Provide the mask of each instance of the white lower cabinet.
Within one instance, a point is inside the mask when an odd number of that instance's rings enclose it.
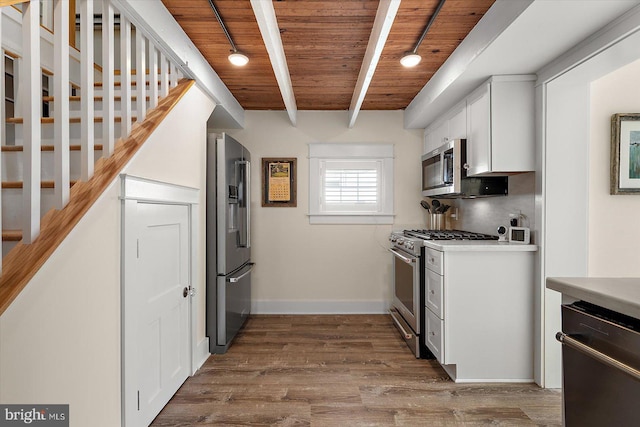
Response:
[[[533,382],[534,292],[534,258],[536,247],[532,245],[515,246],[507,244],[501,247],[495,244],[486,250],[471,249],[467,250],[454,246],[445,247],[430,259],[441,261],[434,264],[442,268],[440,272],[433,270],[434,263],[426,262],[425,281],[425,344],[455,382]],[[429,251],[435,251],[427,247],[427,260],[429,260]]]
[[[426,313],[426,343],[428,347],[439,362],[443,361],[443,321],[435,314],[431,310],[427,310]]]

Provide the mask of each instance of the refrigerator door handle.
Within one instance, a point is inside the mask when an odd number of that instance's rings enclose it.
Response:
[[[250,233],[250,214],[251,210],[250,205],[251,198],[250,195],[251,178],[250,173],[250,161],[243,160],[238,163],[242,165],[243,177],[243,183],[242,181],[243,189],[242,196],[244,200],[242,204],[245,206],[246,217],[244,223],[244,243],[241,239],[240,247],[249,248],[251,247],[250,242],[251,238]]]
[[[227,280],[231,283],[236,283],[246,276],[252,271],[254,263],[248,263],[247,265],[248,269],[247,267],[244,272],[238,276],[233,277],[229,277]]]

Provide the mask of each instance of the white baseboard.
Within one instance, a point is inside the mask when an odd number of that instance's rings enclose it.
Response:
[[[195,363],[194,369],[194,373],[201,368],[206,361],[210,355],[209,348],[209,338],[204,336],[204,339],[199,342],[196,347],[196,353],[193,359]]]
[[[384,314],[388,313],[390,303],[386,301],[328,301],[330,300],[318,301],[284,300],[254,300],[252,303],[252,313],[255,314]]]

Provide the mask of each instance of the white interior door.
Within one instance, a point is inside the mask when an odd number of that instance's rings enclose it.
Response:
[[[188,206],[147,203],[137,203],[138,224],[137,253],[137,288],[135,293],[138,309],[136,324],[138,395],[138,425],[148,425],[175,393],[190,373],[190,231],[189,222],[190,214]]]

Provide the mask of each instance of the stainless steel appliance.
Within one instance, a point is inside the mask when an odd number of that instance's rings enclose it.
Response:
[[[457,198],[464,198],[503,195],[508,194],[508,177],[467,177],[467,166],[466,139],[457,139],[448,142],[436,149],[422,156],[422,195],[426,197]]]
[[[432,354],[426,347],[422,333],[425,305],[425,284],[424,241],[431,240],[498,240],[496,236],[458,230],[406,230],[392,232],[389,238],[392,246],[389,250],[393,255],[393,299],[390,314],[402,337],[417,358],[433,358]]]
[[[250,209],[250,170],[251,160],[249,151],[237,141],[225,134],[218,135],[209,134],[207,144],[207,244],[207,299],[206,333],[210,338],[210,353],[222,353],[226,352],[236,334],[240,330],[250,313],[251,305],[251,273],[253,266],[251,258]]]
[[[563,376],[564,425],[568,427],[611,426],[640,426],[640,409],[637,404],[640,394],[640,320],[623,315],[586,302],[579,301],[572,304],[562,306],[562,331],[555,337],[562,342]]]

